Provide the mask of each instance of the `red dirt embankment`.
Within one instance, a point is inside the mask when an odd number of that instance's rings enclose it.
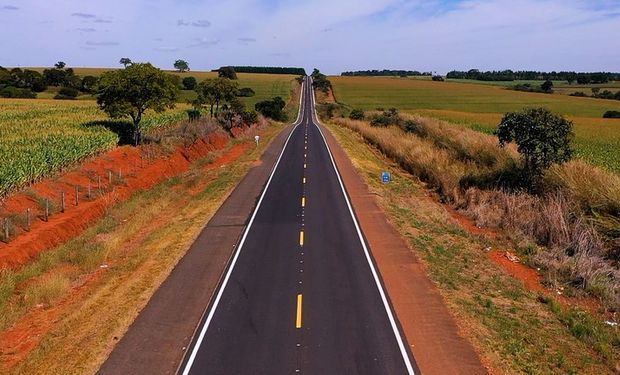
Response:
[[[7,198],[2,204],[0,211],[3,215],[23,214],[29,207],[32,211],[32,224],[29,231],[21,231],[7,243],[0,243],[0,268],[15,268],[26,263],[45,250],[50,249],[66,242],[82,232],[97,219],[103,216],[107,207],[119,201],[126,200],[134,192],[148,189],[166,179],[187,171],[192,161],[207,156],[210,152],[225,148],[230,138],[222,132],[215,132],[187,147],[179,146],[172,152],[153,158],[153,147],[148,146],[138,147],[122,146],[88,161],[55,179],[45,179],[31,186],[28,191],[15,194]],[[61,192],[65,192],[66,207],[64,213],[53,213],[47,222],[42,220],[44,209],[41,205],[40,199],[48,199],[59,207],[61,198]],[[80,186],[79,205],[75,204],[75,185]],[[87,199],[88,185],[92,191],[91,199]],[[99,178],[102,186],[102,192],[97,191]],[[109,172],[112,172],[112,184],[109,183]]]

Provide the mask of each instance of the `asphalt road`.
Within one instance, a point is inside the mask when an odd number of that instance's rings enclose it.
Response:
[[[370,255],[354,217],[324,139],[316,124],[310,81],[304,84],[301,115],[282,153],[215,298],[204,317],[179,371],[183,374],[397,374],[418,373],[415,363],[400,332]]]

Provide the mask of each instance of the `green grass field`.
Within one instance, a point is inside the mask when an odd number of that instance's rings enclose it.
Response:
[[[329,77],[333,84],[336,100],[350,108],[360,108],[366,110],[395,107],[403,111],[437,118],[454,123],[462,124],[481,131],[492,133],[505,112],[519,110],[525,107],[542,106],[571,119],[575,125],[575,144],[578,156],[594,164],[620,173],[620,119],[602,119],[604,111],[613,110],[620,111],[620,101],[572,97],[566,95],[529,93],[507,90],[501,86],[475,83],[434,82],[429,80],[382,77]]]

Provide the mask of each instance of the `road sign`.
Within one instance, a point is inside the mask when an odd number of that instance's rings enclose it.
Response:
[[[382,182],[385,183],[389,183],[391,180],[391,174],[388,172],[384,171],[382,174]]]

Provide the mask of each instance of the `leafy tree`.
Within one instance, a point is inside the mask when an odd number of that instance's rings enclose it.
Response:
[[[241,113],[241,118],[244,124],[253,124],[258,122],[258,115],[256,111],[252,110],[248,111],[243,111],[243,113]]]
[[[360,109],[353,109],[349,115],[349,118],[355,120],[363,120],[365,117],[364,111]]]
[[[177,59],[174,64],[174,68],[178,70],[178,71],[182,73],[190,70],[189,65],[185,60]]]
[[[543,108],[532,108],[517,112],[511,112],[505,114],[495,133],[498,137],[499,142],[502,147],[511,142],[515,142],[524,162],[524,178],[530,183],[530,190],[537,190],[544,173],[552,164],[565,162],[571,159],[573,152],[571,145],[573,137],[572,122]]]
[[[235,94],[238,88],[238,83],[225,78],[207,79],[201,82],[196,89],[198,95],[196,100],[193,103],[195,107],[201,107],[207,105],[210,107],[210,113],[211,117],[218,112],[221,104],[229,102],[235,99]]]
[[[263,116],[271,118],[277,121],[287,121],[287,115],[283,110],[286,104],[281,97],[275,97],[270,100],[266,100],[259,102],[255,104],[255,110],[262,114]]]
[[[548,79],[542,83],[541,86],[541,90],[546,93],[552,93],[553,91],[553,82],[550,80]]]
[[[232,132],[232,128],[234,127],[235,119],[241,119],[243,113],[245,108],[244,104],[238,99],[236,97],[232,97],[228,103],[223,104],[221,113],[222,115],[223,127],[231,136],[235,136]]]
[[[132,63],[131,59],[126,57],[124,57],[120,59],[119,63],[122,64],[125,68]]]
[[[97,83],[97,78],[89,75],[82,78],[81,89],[84,92],[91,92],[94,90]]]
[[[59,61],[53,66],[57,69],[61,70],[65,68],[66,64],[66,63],[62,61]]]
[[[315,89],[319,89],[325,93],[328,93],[330,88],[331,88],[331,83],[324,74],[320,73],[320,72],[316,67],[313,71],[312,75],[311,75],[313,79],[313,86]]]
[[[130,117],[133,122],[134,143],[138,145],[142,138],[140,123],[145,112],[150,109],[159,113],[175,106],[178,90],[170,75],[153,66],[149,63],[137,63],[129,66],[125,69],[107,72],[101,75],[97,88],[97,102],[100,108],[112,118]]]
[[[182,83],[184,89],[187,90],[195,90],[198,84],[198,83],[195,77],[191,76],[183,78]]]
[[[222,78],[227,78],[233,80],[237,80],[237,76],[236,72],[234,68],[230,66],[226,67],[221,67],[218,71],[218,76]]]

